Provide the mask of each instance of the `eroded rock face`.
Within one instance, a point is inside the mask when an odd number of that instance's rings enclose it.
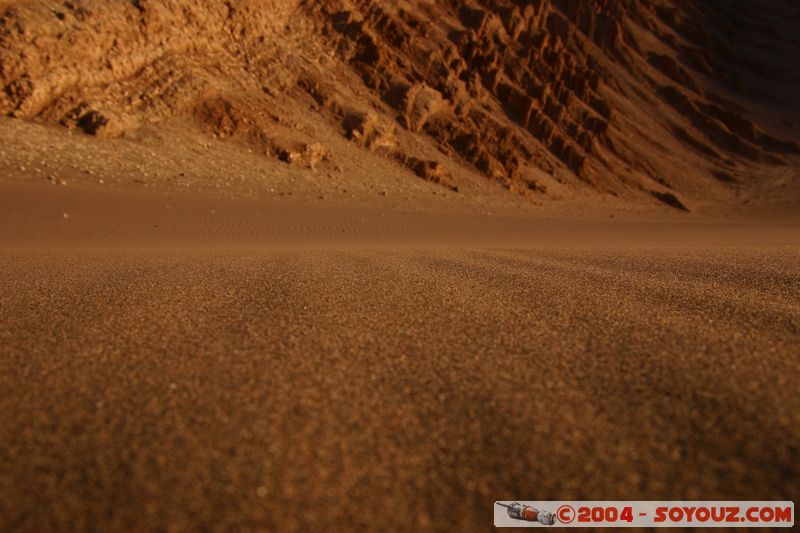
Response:
[[[762,121],[749,104],[777,99],[782,87],[797,85],[796,44],[780,38],[773,25],[800,28],[800,7],[791,2],[771,2],[767,13],[736,3],[611,0],[332,0],[324,2],[293,0],[189,0],[112,2],[87,0],[25,2],[12,0],[0,5],[0,113],[58,123],[95,135],[117,136],[145,124],[174,117],[188,117],[221,138],[240,140],[274,156],[278,143],[312,146],[314,139],[285,140],[297,114],[315,114],[359,146],[399,162],[423,178],[455,189],[459,178],[419,147],[429,145],[511,190],[531,191],[530,168],[538,168],[580,187],[622,195],[667,198],[664,194],[702,197],[707,182],[743,185],[738,177],[757,165],[786,164],[789,155],[800,152],[795,123]],[[768,50],[765,62],[742,51],[752,39]],[[737,176],[736,180],[719,181],[718,175]],[[662,179],[678,169],[683,177]]]
[[[347,138],[372,151],[384,151],[391,152],[396,149],[398,142],[395,134],[396,128],[394,123],[383,118],[374,111],[349,111],[344,114],[342,125]]]
[[[99,0],[47,1],[36,2],[10,2],[0,15],[0,79],[5,89],[0,96],[0,112],[12,116],[59,121],[81,106],[107,117],[138,117],[129,124],[171,116],[196,107],[196,103],[212,95],[245,92],[273,79],[268,72],[275,61],[271,57],[270,36],[281,29],[296,5],[286,1],[264,1],[210,2],[199,0],[152,1],[148,0],[109,2]]]

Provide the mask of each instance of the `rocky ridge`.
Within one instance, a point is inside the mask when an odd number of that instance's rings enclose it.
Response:
[[[0,114],[74,127],[94,136],[122,136],[147,124],[184,118],[219,137],[243,143],[282,163],[315,168],[337,162],[337,154],[309,134],[308,124],[321,122],[363,149],[383,155],[388,164],[399,164],[423,179],[457,190],[465,168],[521,195],[547,196],[553,187],[638,201],[645,198],[684,210],[712,199],[727,201],[758,185],[757,178],[775,167],[798,168],[800,111],[788,95],[799,82],[794,58],[800,46],[791,29],[800,27],[800,7],[790,2],[770,1],[767,8],[731,3],[649,1],[511,0],[424,1],[340,0],[325,2],[290,0],[209,2],[201,0],[106,2],[94,0],[0,3]]]

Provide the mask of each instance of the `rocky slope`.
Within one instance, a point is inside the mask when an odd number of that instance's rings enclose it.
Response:
[[[246,144],[281,163],[308,167],[353,165],[315,135],[320,125],[420,177],[453,189],[477,174],[520,195],[543,197],[556,194],[609,195],[627,201],[662,203],[678,209],[692,209],[712,201],[733,202],[767,186],[775,173],[798,178],[800,110],[793,97],[799,82],[800,6],[788,0],[761,3],[579,0],[371,0],[251,0],[13,1],[0,2],[0,114],[64,125],[98,136],[124,136],[142,126],[184,120],[228,140]]]

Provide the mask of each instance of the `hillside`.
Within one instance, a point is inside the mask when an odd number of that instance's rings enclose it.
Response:
[[[387,169],[406,168],[408,174],[469,195],[469,184],[481,180],[527,198],[609,198],[616,201],[693,210],[716,204],[737,205],[789,194],[797,189],[800,147],[800,108],[792,92],[800,82],[800,6],[786,0],[762,3],[576,0],[389,1],[193,0],[106,2],[101,0],[10,2],[0,2],[0,114],[62,126],[100,137],[128,137],[143,128],[182,124],[245,146],[278,164],[358,174],[361,152],[380,157]]]

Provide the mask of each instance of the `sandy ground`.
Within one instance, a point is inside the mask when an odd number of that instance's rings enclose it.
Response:
[[[0,530],[395,529],[484,530],[490,527],[496,499],[797,499],[800,414],[800,231],[793,221],[746,221],[575,219],[393,209],[376,205],[335,206],[49,185],[13,180],[0,183],[0,428]]]
[[[567,246],[616,247],[713,246],[796,247],[800,242],[800,220],[797,209],[778,211],[776,216],[766,216],[763,211],[725,219],[663,212],[603,214],[596,206],[588,206],[583,215],[563,216],[551,207],[549,211],[483,210],[476,212],[473,206],[456,203],[415,208],[407,202],[395,204],[378,195],[370,202],[347,202],[234,198],[211,194],[196,194],[79,184],[66,187],[53,186],[44,180],[0,180],[0,247],[7,250],[102,249],[249,249],[307,247],[393,248],[407,246],[453,247],[458,246]]]

